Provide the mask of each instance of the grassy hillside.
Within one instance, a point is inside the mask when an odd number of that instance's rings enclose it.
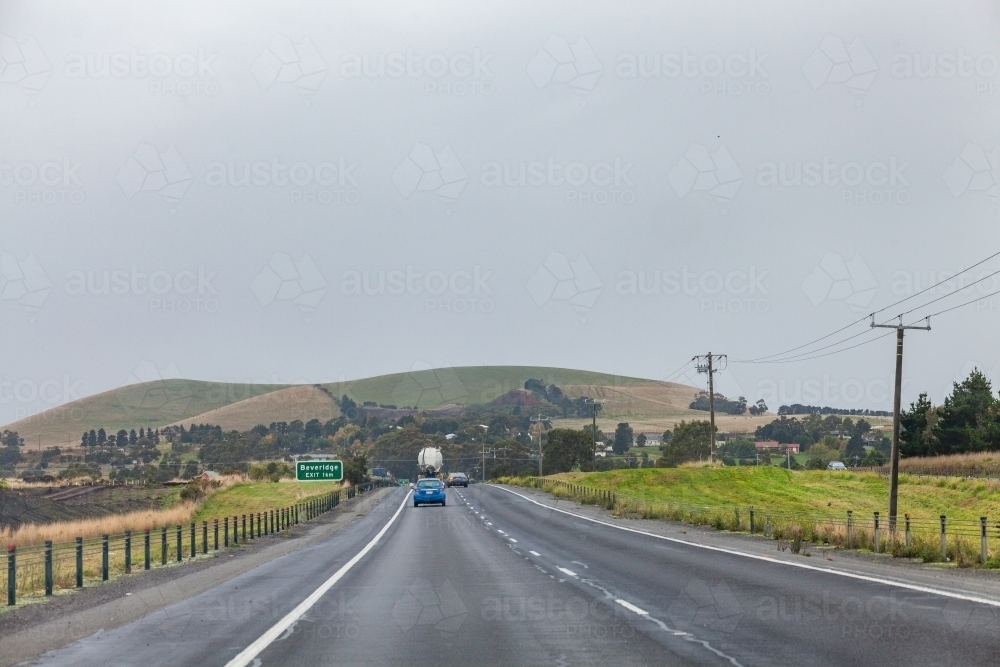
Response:
[[[541,367],[513,366],[479,366],[424,370],[382,376],[340,383],[329,383],[324,386],[336,396],[347,394],[359,403],[365,401],[402,406],[415,406],[421,408],[435,408],[447,405],[486,404],[512,389],[521,389],[529,378],[542,379],[546,384],[567,385],[597,385],[611,387],[625,387],[650,384],[662,384],[651,380],[577,370]]]
[[[306,422],[315,418],[323,422],[340,416],[339,407],[329,394],[312,385],[301,385],[282,389],[248,399],[188,418],[180,420],[175,424],[207,423],[221,426],[224,431],[234,430],[248,430],[259,424],[267,425],[273,422],[299,420]]]
[[[763,511],[814,511],[842,515],[850,509],[860,518],[870,517],[873,511],[887,512],[888,496],[888,480],[872,473],[812,471],[791,471],[769,466],[747,467],[691,467],[618,470],[600,473],[569,473],[552,477],[601,489],[611,489],[620,495],[646,502],[678,503],[717,506],[754,506]],[[934,519],[943,514],[956,519],[977,519],[981,516],[1000,517],[1000,485],[980,480],[919,478],[901,475],[899,490],[899,512],[918,518]]]
[[[41,435],[41,445],[77,445],[84,430],[102,427],[113,432],[119,429],[159,427],[247,399],[284,388],[284,385],[232,384],[179,379],[168,379],[130,385],[80,399],[4,426],[3,428],[18,432],[32,448],[37,444]]]
[[[4,426],[21,434],[29,445],[53,445],[72,446],[78,443],[82,431],[102,427],[109,430],[157,427],[179,423],[211,423],[239,429],[270,421],[318,418],[325,421],[340,414],[329,396],[312,385],[233,384],[177,379],[130,385],[87,397]],[[571,397],[587,395],[605,399],[600,427],[611,430],[618,421],[629,421],[639,430],[663,430],[680,419],[705,418],[705,413],[686,409],[696,390],[690,387],[639,378],[568,369],[519,366],[482,366],[422,370],[322,385],[334,396],[348,395],[359,404],[370,400],[382,405],[413,406],[427,410],[452,405],[485,404],[534,378],[560,386]],[[561,421],[560,425],[577,426],[584,420]],[[720,415],[720,429],[729,427]]]
[[[284,507],[341,489],[341,482],[305,482],[283,481],[278,483],[266,482],[236,484],[212,494],[199,508],[193,520],[199,521],[228,516],[247,514]]]

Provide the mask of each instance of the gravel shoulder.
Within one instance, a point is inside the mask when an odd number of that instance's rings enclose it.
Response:
[[[366,514],[393,489],[376,490],[344,502],[337,508],[309,522],[299,524],[283,534],[258,538],[184,563],[121,576],[110,582],[78,591],[65,591],[47,600],[0,613],[0,665],[15,665],[76,640],[129,623],[158,610],[196,595],[260,565],[330,536],[352,521]]]

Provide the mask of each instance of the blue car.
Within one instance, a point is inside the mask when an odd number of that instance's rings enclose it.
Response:
[[[413,497],[414,507],[424,504],[435,504],[446,505],[446,492],[444,483],[440,480],[435,478],[426,478],[419,480],[416,484]]]

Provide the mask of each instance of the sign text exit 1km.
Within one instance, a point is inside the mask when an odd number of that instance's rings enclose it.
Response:
[[[296,461],[296,481],[342,481],[343,477],[343,465],[342,461]]]

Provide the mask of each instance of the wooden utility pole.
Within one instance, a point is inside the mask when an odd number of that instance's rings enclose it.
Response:
[[[544,428],[544,422],[549,420],[549,418],[539,413],[537,418],[534,417],[530,419],[531,422],[538,423],[539,427],[538,433],[539,441],[539,477],[543,477],[543,460],[542,437],[542,432]]]
[[[889,531],[895,531],[897,514],[900,421],[902,369],[904,333],[905,329],[923,330],[930,331],[929,318],[925,319],[926,324],[922,326],[903,326],[901,314],[897,325],[875,323],[872,315],[871,328],[887,328],[896,329],[897,334],[896,341],[895,388],[893,410],[893,430],[891,450],[890,492],[889,499]]]
[[[714,360],[721,360],[727,363],[727,355],[714,355],[710,352],[706,355],[701,355],[691,358],[695,362],[697,373],[708,373],[709,390],[710,418],[710,458],[713,463],[716,441],[715,417],[714,412],[714,383],[713,379],[714,373],[720,370],[724,370],[725,366],[718,368],[714,367]]]

